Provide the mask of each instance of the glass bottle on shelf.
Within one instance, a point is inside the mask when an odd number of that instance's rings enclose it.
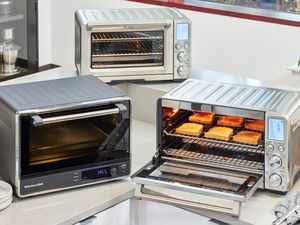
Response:
[[[18,52],[20,48],[21,47],[15,44],[14,43],[14,28],[12,27],[13,28],[2,29],[0,32],[0,45],[2,56],[1,55],[2,61],[2,70],[0,71],[0,75],[2,76],[6,76],[16,74],[20,72],[20,71],[16,65],[15,66],[18,55]]]

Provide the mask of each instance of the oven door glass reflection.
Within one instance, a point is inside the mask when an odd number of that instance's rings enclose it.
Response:
[[[129,119],[124,117],[122,113],[117,113],[108,115],[52,123],[39,126],[34,126],[28,117],[23,118],[22,125],[22,129],[28,133],[23,132],[22,139],[22,175],[27,175],[44,172],[78,167],[93,166],[121,161],[129,159]],[[57,115],[47,115],[58,117]]]

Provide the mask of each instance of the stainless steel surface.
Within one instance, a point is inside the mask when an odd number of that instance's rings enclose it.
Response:
[[[193,79],[188,79],[177,87],[165,95],[162,99],[174,100],[178,102],[181,101],[227,107],[250,110],[280,112],[285,113],[294,106],[300,98],[299,92],[284,90],[251,86],[237,85],[224,83],[210,82]]]
[[[160,195],[155,195],[143,192],[144,186],[139,184],[138,184],[136,188],[135,195],[136,198],[143,200],[152,201],[161,203],[168,204],[179,207],[187,208],[191,209],[204,210],[211,211],[224,214],[228,214],[232,216],[238,216],[240,212],[241,203],[233,201],[232,207],[231,208],[224,206],[219,206],[207,204],[199,202],[185,201],[187,200],[178,199]]]
[[[191,21],[178,10],[170,8],[139,8],[137,9],[90,10],[79,10],[76,12],[75,25],[75,64],[80,75],[85,75],[92,74],[98,76],[107,83],[116,80],[165,80],[184,79],[188,77],[191,63],[190,57],[191,47],[190,36]],[[187,40],[176,40],[176,28],[177,24],[188,24],[188,36]],[[162,41],[162,51],[155,49],[149,42],[152,41]],[[108,48],[111,44],[123,46],[118,47],[114,46],[114,51],[105,52],[104,47]],[[177,59],[179,52],[184,52],[179,55],[184,55],[182,62]],[[91,43],[98,46],[99,51],[95,52]],[[183,47],[178,50],[175,49],[175,45]],[[92,57],[92,63],[89,61]],[[178,45],[179,41],[182,45]]]
[[[258,185],[249,191],[252,195],[257,187],[273,191],[286,192],[290,190],[299,173],[300,165],[299,141],[300,133],[300,92],[289,90],[214,82],[209,82],[193,79],[188,79],[159,99],[157,105],[157,157],[153,157],[153,163],[146,166],[133,178],[136,183],[147,186],[164,188],[168,190],[179,190],[183,192],[200,192],[199,187],[189,188],[186,184],[191,168],[182,169],[182,174],[188,174],[181,179],[172,176],[163,181],[157,178],[145,177],[141,174],[146,174],[148,170],[153,170],[157,163],[172,163],[178,166],[184,164],[196,168],[211,168],[217,176],[221,172],[242,172],[262,177]],[[202,133],[197,137],[187,135],[175,134],[175,128],[188,121],[189,116],[200,111],[216,113],[216,118],[222,115],[244,116],[244,123],[249,120],[258,119],[263,120],[265,126],[261,140],[258,145],[248,145],[236,143],[232,140],[228,141],[223,141],[205,138],[202,134],[214,125],[217,119],[215,119],[212,125],[204,125]],[[240,201],[242,200],[224,190],[220,193],[208,189],[206,195]],[[278,127],[269,127],[272,120],[280,122],[280,132]],[[234,134],[244,129],[244,124],[239,128],[232,129]],[[169,116],[165,109],[173,110],[174,114]],[[273,137],[275,131],[279,132],[280,137]]]
[[[2,86],[0,89],[0,100],[6,99],[5,102],[14,112],[23,111],[29,112],[27,111],[42,113],[44,110],[49,112],[49,108],[55,111],[55,109],[59,110],[68,108],[71,109],[73,105],[78,105],[107,104],[108,99],[112,99],[117,101],[126,98],[125,93],[107,85],[98,79],[92,76],[84,76],[86,77],[69,78],[37,82],[22,84]],[[76,79],[81,80],[77,83]]]
[[[61,116],[52,117],[46,118],[42,118],[38,115],[31,116],[33,125],[36,126],[40,126],[44,125],[49,124],[60,122],[68,121],[72,120],[81,119],[94,117],[107,115],[116,114],[120,112],[120,109],[118,108],[115,108],[111,109],[96,111],[81,113],[67,115]]]
[[[138,21],[159,21],[164,20],[183,19],[187,19],[181,12],[174,8],[134,8],[132,9],[116,9],[94,10],[82,10],[78,12],[81,14],[81,19],[84,24],[92,22],[96,24],[101,24],[120,23],[120,21],[125,24],[129,22],[135,23]]]

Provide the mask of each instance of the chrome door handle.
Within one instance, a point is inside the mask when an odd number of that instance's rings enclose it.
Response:
[[[40,117],[39,115],[35,115],[31,116],[32,120],[32,124],[35,126],[40,126],[48,124],[56,123],[61,122],[75,120],[81,119],[94,117],[98,116],[102,116],[114,114],[117,114],[127,109],[125,105],[121,104],[116,104],[116,108],[94,111],[79,113],[65,115],[52,117],[44,118]]]
[[[150,193],[143,193],[143,185],[137,184],[136,187],[135,197],[145,200],[163,203],[179,207],[192,209],[209,211],[219,213],[225,214],[237,217],[240,215],[241,203],[242,202],[234,201],[232,207],[222,206],[213,205],[199,202],[196,202],[179,199],[174,198],[167,196],[148,194]]]

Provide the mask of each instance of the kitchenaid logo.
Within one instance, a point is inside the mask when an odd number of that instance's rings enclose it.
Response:
[[[27,185],[24,186],[25,189],[32,188],[40,186],[43,186],[45,184],[42,182],[39,183]]]

